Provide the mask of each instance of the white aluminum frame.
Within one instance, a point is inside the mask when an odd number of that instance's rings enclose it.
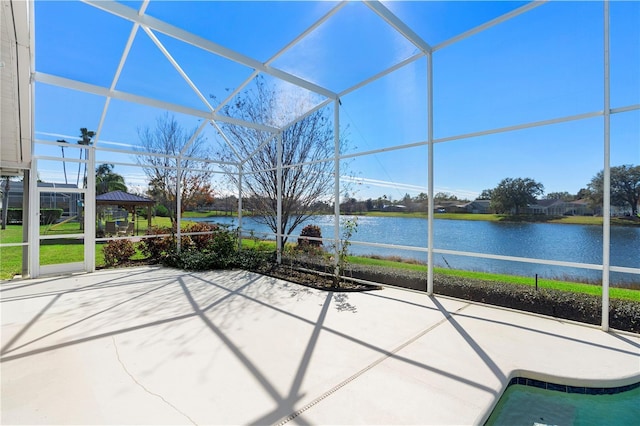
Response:
[[[419,52],[374,75],[369,77],[338,93],[272,66],[273,62],[339,12],[348,3],[343,0],[264,63],[145,14],[149,0],[145,0],[138,11],[119,3],[94,0],[82,0],[86,4],[131,22],[133,26],[110,87],[106,88],[36,71],[34,57],[31,66],[34,81],[85,92],[106,97],[93,147],[87,147],[89,154],[88,167],[95,168],[95,150],[124,153],[133,152],[128,150],[103,148],[99,146],[101,132],[111,99],[141,104],[204,119],[193,138],[202,132],[207,122],[211,124],[236,155],[238,162],[218,162],[218,164],[237,167],[238,177],[238,223],[242,230],[242,190],[243,174],[250,173],[243,170],[243,166],[255,152],[247,158],[241,158],[217,122],[229,123],[271,133],[278,143],[278,163],[274,166],[278,173],[278,219],[282,214],[281,194],[282,158],[282,132],[295,122],[333,102],[334,110],[334,154],[332,158],[289,166],[293,167],[320,161],[334,161],[335,168],[334,185],[334,244],[337,250],[340,243],[340,160],[422,146],[428,146],[428,226],[427,247],[410,247],[393,244],[375,244],[353,241],[353,244],[404,249],[427,253],[428,259],[427,294],[433,294],[433,257],[434,253],[589,269],[602,271],[602,329],[608,331],[609,287],[610,271],[640,274],[640,268],[632,268],[611,266],[609,249],[610,237],[610,160],[610,114],[640,110],[640,104],[628,105],[611,110],[610,101],[609,24],[609,0],[603,0],[604,38],[604,101],[602,110],[456,135],[434,138],[433,123],[433,53],[543,5],[548,0],[537,0],[435,45],[431,46],[379,1],[362,2],[384,22],[418,48]],[[585,120],[602,116],[604,124],[603,141],[604,180],[603,264],[588,264],[438,249],[433,246],[434,170],[437,163],[434,158],[435,144],[573,121]],[[425,57],[426,62],[427,140],[361,152],[345,154],[340,152],[340,98]],[[116,90],[116,86],[136,35],[141,27],[166,58],[203,102],[205,109],[201,110]],[[259,74],[266,74],[322,96],[326,99],[311,110],[281,128],[248,122],[219,114],[220,110],[238,94]],[[253,71],[220,105],[212,106],[188,75],[157,38],[156,33],[161,33],[242,65]],[[86,220],[85,234],[85,271],[95,270],[95,221]],[[31,276],[39,276],[39,267],[33,246],[40,238],[37,225],[29,228],[29,238],[32,255],[30,261]],[[95,215],[95,176],[89,176],[88,188],[85,192],[85,215]],[[38,192],[35,179],[30,179],[30,200],[33,207]],[[36,176],[38,160],[53,159],[48,157],[34,157],[30,176]],[[30,10],[32,49],[34,44],[34,14]],[[275,233],[276,241],[281,242],[286,230],[280,229]],[[34,114],[35,92],[32,83],[32,119]],[[184,150],[176,158],[179,169],[183,159]],[[31,211],[31,222],[37,224],[37,212]],[[53,143],[34,140],[33,143]],[[177,195],[181,193],[178,182]],[[178,208],[178,224],[181,216]],[[181,234],[178,226],[178,242]],[[282,254],[279,250],[278,262]]]

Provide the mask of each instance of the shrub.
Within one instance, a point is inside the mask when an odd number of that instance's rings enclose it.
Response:
[[[7,223],[14,223],[14,224],[18,223],[22,224],[22,219],[23,209],[21,208],[8,208],[7,213]]]
[[[40,220],[41,224],[46,225],[55,223],[62,215],[64,209],[40,209],[40,215],[41,213]]]
[[[322,238],[321,230],[319,226],[310,224],[303,228],[298,239],[298,248],[302,249],[315,248],[322,246],[322,241],[318,240],[311,240],[304,237]]]
[[[161,204],[159,204],[155,206],[154,211],[156,216],[163,217],[170,217],[170,213],[168,209],[163,205]]]
[[[135,253],[135,249],[133,243],[129,240],[110,240],[103,248],[105,262],[107,266],[114,266],[123,263],[132,257]]]
[[[171,253],[175,252],[175,237],[173,237],[174,232],[172,228],[166,227],[161,227],[153,226],[147,230],[147,235],[167,234],[171,234],[170,236],[149,238],[145,239],[141,242],[141,250],[144,255],[156,262],[162,261],[163,257]]]
[[[215,238],[215,232],[221,229],[218,225],[205,223],[201,222],[196,222],[186,226],[184,232],[188,233],[203,232],[214,232],[214,234],[192,235],[188,236],[195,249],[200,250],[204,250]]]
[[[170,244],[176,238],[161,237],[149,239],[146,245],[145,252],[154,253],[157,259],[169,266],[192,270],[222,269],[236,266],[238,262],[238,241],[235,232],[221,226],[199,223],[185,227],[185,232],[211,232],[210,234],[202,235],[182,236],[181,241],[181,249],[179,253],[175,250],[175,244]]]
[[[40,225],[47,225],[52,224],[59,220],[63,213],[63,209],[55,208],[57,209],[42,208],[40,211]],[[23,208],[8,208],[7,215],[7,223],[18,224],[22,223]]]
[[[163,264],[166,266],[175,267],[188,270],[202,270],[213,269],[212,265],[214,262],[212,258],[213,257],[211,253],[191,250],[184,250],[179,253],[173,253],[167,256],[163,260]]]
[[[238,241],[235,233],[226,228],[218,227],[212,235],[212,239],[207,243],[206,250],[216,253],[222,258],[231,258],[236,255],[238,248]]]
[[[246,249],[240,250],[237,254],[236,261],[234,266],[245,270],[261,272],[276,261],[276,251],[261,251],[253,248],[251,249]]]
[[[247,270],[260,271],[266,268],[274,260],[275,252],[268,252],[251,249],[239,250],[241,251],[233,250],[226,252],[218,252],[207,250],[203,251],[193,250],[186,250],[179,253],[173,253],[165,257],[163,261],[165,265],[190,270],[200,270],[223,269],[236,267]]]

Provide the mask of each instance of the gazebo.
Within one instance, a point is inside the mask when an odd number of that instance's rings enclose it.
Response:
[[[133,213],[134,222],[135,224],[136,211],[135,206],[147,206],[147,213],[148,227],[151,228],[151,207],[155,204],[155,200],[121,191],[113,191],[96,196],[96,206],[107,205],[114,205],[119,207],[123,207]]]

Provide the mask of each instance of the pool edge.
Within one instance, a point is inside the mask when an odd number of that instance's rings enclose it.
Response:
[[[474,424],[479,425],[485,425],[496,406],[506,390],[513,384],[518,384],[550,390],[569,393],[598,394],[613,394],[635,389],[640,386],[640,373],[614,379],[586,379],[570,377],[557,376],[529,370],[516,369],[509,374],[505,383],[502,383],[502,389],[490,405],[477,420]],[[591,389],[595,390],[593,393],[586,390]],[[567,388],[564,392],[561,387]],[[584,389],[584,392],[580,392],[579,389]],[[520,383],[523,379],[526,383]]]

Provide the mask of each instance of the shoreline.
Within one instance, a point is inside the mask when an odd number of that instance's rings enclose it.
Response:
[[[493,214],[477,213],[434,213],[434,219],[451,220],[481,221],[511,223],[544,223],[566,225],[582,225],[603,226],[603,216],[558,216],[532,215],[514,216]],[[427,219],[428,215],[424,212],[389,212],[372,211],[366,212],[341,213],[341,216],[372,217],[395,217],[404,218]],[[237,217],[237,213],[227,214],[225,212],[215,211],[213,212],[185,212],[182,217],[185,219],[198,218]],[[640,227],[640,217],[635,219],[631,217],[611,217],[611,226]],[[254,215],[246,213],[242,216],[251,217]],[[329,215],[332,213],[319,213],[316,215]]]

